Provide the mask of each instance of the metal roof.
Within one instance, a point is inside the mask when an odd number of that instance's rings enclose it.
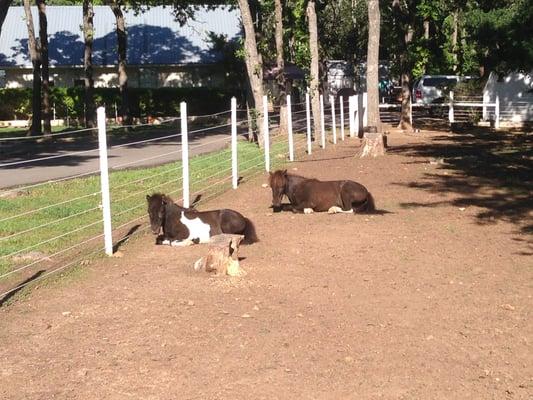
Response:
[[[136,15],[131,9],[124,12],[127,34],[127,61],[129,65],[159,65],[208,64],[218,61],[221,55],[214,51],[209,40],[210,32],[225,35],[228,40],[235,40],[242,36],[239,11],[226,6],[220,6],[213,10],[201,7],[195,14],[194,18],[182,26],[174,19],[171,8],[156,6]],[[81,6],[47,6],[50,66],[83,65],[84,42],[82,28],[83,19]],[[27,45],[28,37],[23,7],[10,7],[1,32],[0,43],[0,67],[7,66],[32,67]],[[115,65],[117,61],[117,42],[115,30],[115,18],[109,6],[94,6],[95,38],[93,48],[93,65]],[[38,16],[36,7],[32,7],[36,36],[38,33]]]

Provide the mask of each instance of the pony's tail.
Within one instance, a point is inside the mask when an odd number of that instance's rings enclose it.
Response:
[[[367,196],[363,204],[362,204],[354,211],[357,213],[371,213],[376,211],[376,208],[374,199],[370,192],[367,192]]]
[[[245,224],[246,222],[245,228],[243,233],[244,237],[243,244],[251,244],[255,243],[259,241],[259,239],[256,233],[255,227],[251,220],[245,217]]]

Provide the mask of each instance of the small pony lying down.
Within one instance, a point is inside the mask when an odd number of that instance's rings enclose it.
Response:
[[[161,193],[147,194],[148,210],[152,232],[158,236],[155,244],[169,244],[173,246],[186,246],[199,243],[207,243],[212,236],[224,233],[244,235],[243,243],[250,244],[258,241],[254,226],[252,222],[236,211],[228,209],[224,209],[200,212],[192,208],[185,208],[178,205],[169,197]],[[159,235],[162,227],[163,234]]]
[[[375,211],[375,205],[373,197],[367,189],[362,185],[356,182],[349,180],[327,181],[320,181],[316,179],[311,179],[296,175],[288,174],[286,170],[279,170],[270,173],[269,184],[272,190],[272,206],[275,212],[281,211],[281,204],[284,194],[289,199],[293,212],[302,212],[306,214],[326,211],[329,213],[349,213],[370,212]]]

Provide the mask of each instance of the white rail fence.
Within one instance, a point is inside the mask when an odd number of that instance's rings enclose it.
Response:
[[[497,130],[500,128],[501,122],[505,117],[500,110],[500,100],[497,96],[494,102],[489,102],[487,96],[456,96],[452,90],[448,95],[448,101],[441,103],[422,104],[418,103],[412,103],[409,112],[409,116],[411,124],[421,118],[423,118],[427,115],[447,120],[448,124],[452,125],[456,123],[476,123],[480,121],[491,122]],[[381,120],[386,123],[395,124],[399,122],[401,105],[397,104],[379,103]]]
[[[245,110],[238,110],[236,100],[232,99],[230,109],[221,113],[191,117],[187,115],[187,106],[182,102],[180,117],[163,121],[157,127],[171,132],[180,126],[179,132],[112,145],[107,142],[111,132],[124,128],[108,127],[104,108],[98,108],[98,146],[93,148],[39,156],[29,159],[12,158],[0,164],[0,169],[8,169],[16,173],[17,169],[39,168],[45,163],[68,165],[83,157],[98,159],[98,168],[90,171],[15,188],[0,189],[0,210],[10,210],[0,213],[0,301],[31,282],[36,282],[52,274],[62,271],[99,251],[112,256],[117,242],[121,242],[133,234],[134,230],[124,235],[123,231],[146,217],[146,204],[145,195],[157,191],[179,196],[176,200],[189,207],[194,196],[204,195],[200,201],[204,202],[231,188],[238,189],[239,176],[249,176],[270,170],[287,162],[301,160],[319,147],[337,143],[337,126],[340,130],[340,140],[345,140],[344,127],[348,125],[351,138],[362,128],[364,119],[363,96],[355,96],[349,99],[330,99],[326,108],[321,95],[320,132],[312,132],[312,116],[310,110],[310,98],[307,93],[305,101],[293,104],[291,97],[287,96],[288,124],[286,134],[273,134],[280,115],[270,106],[265,95],[263,105],[264,150],[255,149],[253,155],[245,155],[251,147],[237,137],[245,132],[248,122]],[[112,152],[124,149],[141,149],[144,153],[150,145],[162,145],[157,153],[144,157],[139,155],[132,161],[110,163]],[[191,122],[216,117],[230,122],[191,130]],[[86,134],[89,128],[55,135],[61,138]],[[43,202],[37,194],[46,192],[52,196]],[[144,124],[145,128],[157,128],[152,124]],[[153,166],[149,170],[135,168],[147,166]],[[350,104],[355,105],[346,112]],[[137,129],[139,125],[127,127]],[[25,278],[21,284],[16,281]],[[29,277],[37,269],[41,270]]]

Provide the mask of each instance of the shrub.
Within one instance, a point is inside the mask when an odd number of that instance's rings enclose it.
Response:
[[[229,109],[231,96],[240,96],[240,93],[232,92],[219,89],[205,88],[157,88],[153,89],[141,88],[129,88],[129,102],[130,112],[133,117],[143,118],[149,115],[162,117],[179,115],[181,101],[187,102],[188,114],[197,115],[214,113]],[[68,116],[72,119],[83,120],[84,108],[84,87],[52,87],[51,92],[51,101],[55,108],[57,118],[64,118]],[[0,89],[0,120],[27,119],[31,116],[31,102],[32,90],[28,88],[16,89]],[[121,101],[121,96],[118,88],[94,88],[96,106],[106,105],[108,115],[114,115],[114,106],[120,107]]]

